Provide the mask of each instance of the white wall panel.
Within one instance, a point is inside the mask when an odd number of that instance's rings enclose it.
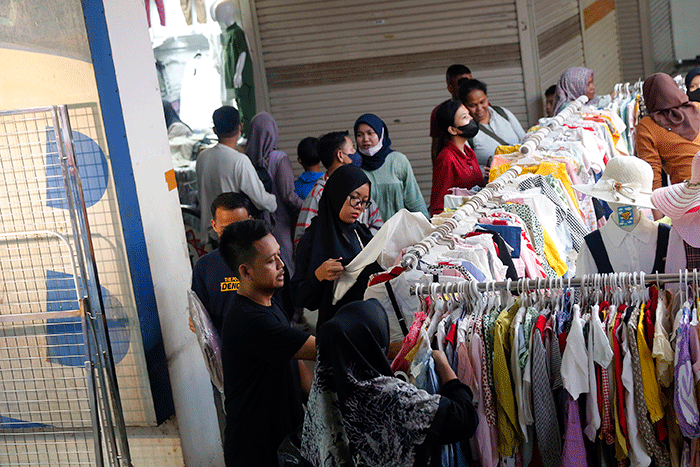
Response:
[[[541,80],[543,91],[553,84],[557,84],[559,78],[564,70],[570,67],[577,66],[584,66],[583,44],[580,36],[576,36],[548,55],[540,58],[540,68]]]
[[[644,60],[644,54],[642,42],[642,28],[640,15],[639,0],[616,0],[616,10],[620,47],[621,81],[634,82],[638,79],[645,77]]]
[[[414,0],[382,2],[359,0],[352,4],[353,13],[349,12],[347,2],[298,0],[257,0],[255,4],[269,91],[270,108],[280,128],[280,148],[289,154],[297,174],[301,169],[296,162],[296,146],[302,138],[339,130],[351,130],[356,118],[368,112],[377,114],[388,126],[393,148],[407,155],[427,203],[432,183],[432,168],[430,156],[429,119],[434,107],[449,97],[445,86],[444,71],[452,63],[463,63],[471,68],[474,76],[488,84],[491,103],[510,109],[526,126],[527,116],[524,81],[520,57],[515,0],[479,0],[470,2],[467,9],[463,1],[444,1]]]
[[[614,85],[622,80],[619,55],[616,13],[614,9],[602,19],[594,24],[584,32],[585,45],[586,66],[594,70],[594,80],[596,87],[596,94],[600,95],[612,93]]]
[[[654,67],[656,72],[662,72],[671,73],[673,69],[673,63],[675,60],[675,56],[672,33],[670,4],[669,0],[650,0],[651,27]]]

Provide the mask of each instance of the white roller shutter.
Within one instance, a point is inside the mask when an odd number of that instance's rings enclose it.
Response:
[[[475,77],[488,83],[491,103],[511,109],[525,126],[527,120],[516,16],[515,0],[443,1],[415,0],[382,2],[358,0],[349,8],[346,1],[258,0],[255,4],[262,53],[269,91],[270,109],[280,128],[281,148],[290,155],[296,170],[296,146],[302,138],[336,130],[351,130],[357,117],[366,112],[375,113],[387,123],[394,149],[407,154],[427,203],[432,183],[429,129],[430,113],[436,105],[448,98],[444,76],[446,68],[453,63],[463,63],[471,68]]]
[[[581,5],[584,21],[584,32],[585,62],[587,67],[593,69],[597,95],[608,94],[613,91],[614,85],[621,81],[618,32],[615,0],[582,0]]]
[[[654,66],[656,72],[672,73],[675,59],[675,53],[673,43],[670,2],[669,0],[650,0],[650,4],[652,43]]]
[[[620,48],[621,80],[628,82],[634,82],[645,77],[644,54],[642,36],[642,24],[639,0],[616,0],[616,9],[618,25]]]
[[[539,54],[540,81],[543,93],[549,86],[557,83],[561,74],[566,68],[584,65],[584,55],[578,0],[535,0],[534,8],[535,14],[535,24]]]

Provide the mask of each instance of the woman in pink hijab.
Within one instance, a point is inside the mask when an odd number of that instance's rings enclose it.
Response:
[[[557,85],[556,92],[557,99],[555,105],[554,116],[562,110],[571,102],[581,96],[586,95],[591,102],[595,96],[595,86],[593,80],[593,70],[581,67],[572,67],[567,69],[563,72]]]

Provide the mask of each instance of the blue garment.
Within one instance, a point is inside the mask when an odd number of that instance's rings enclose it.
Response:
[[[318,172],[304,171],[298,178],[294,183],[295,187],[295,192],[301,199],[305,199],[308,195],[312,189],[317,180],[325,173],[321,172]]]

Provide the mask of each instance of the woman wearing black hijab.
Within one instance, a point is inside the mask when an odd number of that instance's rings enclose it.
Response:
[[[375,263],[366,267],[350,290],[334,305],[332,304],[334,283],[349,262],[357,255],[372,238],[372,233],[365,225],[357,222],[359,216],[369,203],[371,183],[363,171],[351,165],[344,165],[335,170],[326,183],[319,205],[319,212],[301,239],[296,250],[295,272],[291,284],[297,306],[319,311],[317,328],[334,315],[336,310],[346,303],[362,299],[370,275],[382,269]]]
[[[304,422],[302,438],[302,455],[315,466],[411,467],[427,465],[430,454],[441,445],[469,439],[474,433],[478,424],[478,415],[472,403],[472,394],[469,388],[458,380],[443,352],[434,351],[435,367],[442,384],[439,394],[431,394],[394,377],[386,355],[389,344],[389,326],[386,312],[376,298],[362,302],[353,302],[339,309],[335,316],[324,324],[318,342],[318,358]]]

